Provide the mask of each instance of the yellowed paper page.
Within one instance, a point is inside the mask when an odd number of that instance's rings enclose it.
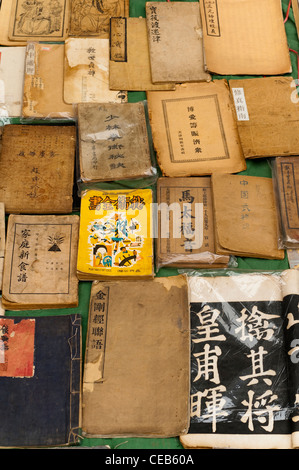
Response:
[[[11,41],[8,36],[9,30],[10,20],[12,12],[13,3],[12,0],[2,0],[0,6],[0,45],[7,46],[26,46],[26,40],[15,41]]]
[[[26,46],[18,46],[14,47],[6,46],[4,47],[0,47],[0,117],[20,117],[22,114],[22,102],[23,94],[24,74]]]

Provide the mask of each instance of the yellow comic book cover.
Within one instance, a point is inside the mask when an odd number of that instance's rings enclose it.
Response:
[[[115,277],[127,278],[136,277],[153,277],[153,242],[151,234],[151,205],[153,200],[152,191],[148,189],[134,189],[132,190],[88,190],[83,193],[81,199],[81,208],[77,271],[78,278],[84,280],[90,280]]]

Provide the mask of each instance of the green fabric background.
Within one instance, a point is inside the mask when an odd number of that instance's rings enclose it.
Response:
[[[182,449],[178,436],[177,438],[160,439],[138,438],[126,438],[104,439],[82,438],[79,445],[83,447],[94,447],[107,445],[114,449],[118,448],[123,449]],[[79,313],[82,318],[82,335],[83,357],[83,366],[84,362],[89,301],[91,282],[79,282],[79,305],[77,308],[54,310],[42,310],[34,311],[34,314],[43,315],[60,315],[72,313]],[[287,269],[289,267],[286,255],[283,261],[246,258],[237,258],[238,269],[243,270],[260,270],[267,271]],[[266,159],[259,159],[261,160],[248,161],[246,170],[242,174],[271,177],[271,167],[270,162]],[[289,14],[289,18],[285,25],[287,34],[289,47],[299,53],[299,44],[292,8]],[[146,0],[130,0],[130,16],[133,17],[145,16],[145,8]],[[129,92],[129,101],[133,102],[145,100],[146,96],[144,92]],[[294,79],[298,79],[297,60],[297,55],[290,51],[291,56],[293,71],[292,75]],[[167,276],[177,274],[177,270],[164,268],[157,273],[157,276]],[[33,312],[12,312],[6,312],[6,316],[15,315],[21,315],[30,316]],[[282,7],[285,16],[287,11],[289,0],[282,0]],[[232,77],[214,76],[213,79],[223,78],[230,79]],[[144,402],[144,413],[147,413],[147,404]],[[233,78],[242,78],[234,76]],[[182,1],[190,1],[188,0],[179,0]]]

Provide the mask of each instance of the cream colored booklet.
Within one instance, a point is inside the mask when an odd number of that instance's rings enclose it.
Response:
[[[224,75],[279,75],[291,72],[291,63],[281,4],[281,0],[201,0],[200,5],[203,28],[203,33],[206,67],[209,72]]]
[[[22,113],[23,88],[25,63],[26,47],[22,46],[10,47],[12,46],[6,46],[4,47],[0,47],[0,117],[20,117]]]
[[[236,173],[246,169],[246,165],[238,135],[235,112],[231,95],[226,80],[216,80],[212,82],[192,83],[177,85],[175,91],[149,91],[147,95],[154,147],[157,153],[157,159],[164,176],[196,176],[209,175],[216,171],[222,171],[228,173]]]

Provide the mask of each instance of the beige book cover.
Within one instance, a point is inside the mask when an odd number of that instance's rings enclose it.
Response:
[[[126,18],[119,17],[117,18],[111,18],[110,29],[110,51],[109,74],[109,86],[111,90],[143,91],[154,90],[175,90],[175,84],[171,83],[167,83],[155,84],[152,82],[147,32],[146,19],[141,17],[136,18],[132,17]]]
[[[0,117],[20,117],[22,114],[23,87],[24,77],[26,46],[18,46],[14,47],[6,46],[4,47],[0,47]]]
[[[0,201],[0,292],[2,289],[2,283],[3,271],[5,252],[5,243],[6,237],[5,230],[6,232],[5,225],[5,210],[4,203]]]
[[[90,1],[92,0],[85,1],[83,5],[81,0],[70,0],[69,36],[81,36],[85,37],[90,36],[96,36],[99,38],[109,38],[110,26],[110,21],[111,17],[129,17],[129,0],[104,0]]]
[[[298,38],[299,36],[299,1],[297,0],[292,0],[292,8],[295,20],[295,22],[297,30]]]
[[[241,175],[230,175],[215,173],[212,177],[212,186],[216,248],[216,253],[247,257],[271,259],[284,259],[285,251],[279,248],[278,219],[272,178]]]
[[[233,101],[226,80],[217,80],[213,82],[191,83],[177,85],[175,91],[147,91],[148,106],[154,144],[157,154],[157,160],[164,176],[198,176],[209,175],[216,171],[220,171],[228,173],[236,173],[247,169],[239,138]]]
[[[155,171],[152,167],[145,111],[143,102],[135,103],[78,103],[78,136],[80,179],[84,182],[112,181],[117,180],[142,178],[153,175]]]
[[[212,79],[205,70],[201,20],[199,6],[199,2],[146,2],[146,17],[149,49],[151,70],[151,74],[153,83],[182,82],[188,82],[193,81],[198,82],[202,80],[206,81]]]
[[[24,81],[23,100],[22,113],[24,117],[64,118],[71,119],[76,115],[72,105],[65,103],[63,97],[64,75],[64,44],[57,44],[29,42],[26,49],[26,57],[25,66]]]
[[[62,42],[67,38],[69,11],[69,0],[17,0],[11,0],[12,6],[8,34],[10,41],[32,41],[30,40]]]
[[[6,213],[48,214],[59,213],[71,213],[73,203],[73,180],[75,160],[76,132],[75,126],[33,125],[9,124],[4,127],[2,138],[2,150],[0,156],[0,200],[4,202]]]
[[[127,101],[127,92],[109,90],[109,39],[89,38],[68,38],[65,42],[64,86],[64,101],[69,104],[84,102],[123,102]]]
[[[185,276],[173,276],[145,281],[127,281],[93,282],[91,292],[83,382],[82,421],[82,434],[87,437],[118,437],[122,436],[155,437],[171,437],[186,433],[189,425],[190,336],[189,321],[188,288]]]
[[[233,96],[237,117],[237,123],[239,135],[245,158],[257,158],[272,157],[286,155],[299,155],[299,102],[296,89],[295,80],[291,77],[264,77],[262,78],[238,79],[229,81],[229,85]]]
[[[26,46],[26,40],[15,41],[11,41],[8,36],[9,32],[10,21],[12,13],[13,4],[12,0],[1,0],[0,5],[0,45],[5,46]]]
[[[229,256],[217,255],[215,251],[213,211],[213,206],[211,188],[211,177],[168,178],[158,178],[157,186],[158,220],[158,231],[156,243],[156,263],[157,269],[164,266],[173,267],[213,268],[226,267],[229,261]]]
[[[283,14],[280,0],[201,0],[200,5],[203,28],[203,36],[206,64],[208,72],[225,75],[279,75],[291,72],[291,62],[283,18]]]
[[[78,242],[79,220],[78,215],[27,215],[10,215],[8,221],[3,279],[2,300],[4,308],[11,310],[29,310],[33,309],[74,307],[78,305],[78,281],[76,275],[76,263]]]

